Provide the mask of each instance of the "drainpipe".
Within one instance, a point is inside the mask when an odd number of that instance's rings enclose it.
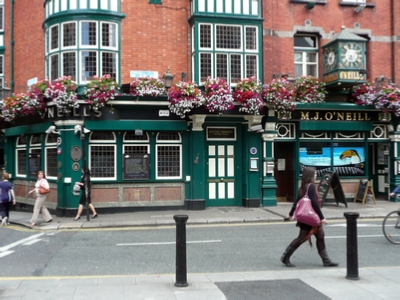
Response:
[[[15,0],[10,0],[10,85],[11,93],[15,92],[14,91],[14,84],[15,86],[14,79],[14,6]]]

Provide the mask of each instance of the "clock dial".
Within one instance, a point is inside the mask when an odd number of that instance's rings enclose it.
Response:
[[[362,66],[363,62],[363,55],[364,55],[362,46],[358,43],[354,42],[347,42],[342,45],[341,50],[341,56],[340,63],[342,68],[359,68]]]
[[[324,49],[324,63],[325,71],[328,72],[337,68],[337,61],[336,48],[332,47],[329,47]]]

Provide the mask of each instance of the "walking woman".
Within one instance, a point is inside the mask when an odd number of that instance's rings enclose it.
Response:
[[[45,202],[47,197],[47,194],[40,194],[39,191],[39,187],[41,186],[47,190],[50,190],[50,187],[45,175],[43,171],[39,171],[37,177],[37,181],[35,184],[35,188],[31,190],[28,194],[35,192],[35,195],[36,199],[33,211],[33,215],[30,221],[31,225],[31,226],[35,226],[40,212],[47,223],[51,222],[52,218],[49,212],[45,206]]]
[[[93,214],[92,219],[94,219],[98,216],[96,211],[94,207],[91,203],[91,188],[90,175],[90,171],[88,168],[84,167],[82,169],[82,177],[80,182],[76,182],[76,184],[80,185],[81,189],[82,191],[83,189],[82,195],[80,200],[77,214],[74,220],[74,221],[78,221],[80,218],[81,214],[83,210],[83,206],[84,206],[86,202],[85,183],[87,180],[88,184],[88,206],[92,212]]]
[[[8,225],[10,224],[9,213],[11,205],[11,200],[14,206],[16,203],[15,193],[14,192],[12,183],[8,182],[9,177],[9,173],[5,172],[3,175],[3,180],[0,184],[0,214],[2,218],[1,226]]]
[[[315,168],[308,167],[303,171],[302,178],[301,187],[299,188],[298,197],[294,203],[290,212],[287,218],[292,219],[298,201],[303,197],[304,197],[308,188],[308,195],[311,200],[312,206],[321,219],[321,224],[317,228],[303,223],[297,222],[296,226],[300,228],[299,236],[293,240],[287,248],[280,260],[288,267],[294,267],[295,265],[291,264],[290,259],[291,256],[301,244],[308,240],[311,245],[311,236],[314,235],[317,240],[317,249],[325,267],[338,266],[338,264],[331,261],[326,250],[325,241],[325,235],[323,227],[323,224],[328,224],[320,208],[319,198],[315,184],[316,173]]]

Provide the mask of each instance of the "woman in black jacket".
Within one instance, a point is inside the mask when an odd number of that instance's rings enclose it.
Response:
[[[80,182],[76,182],[80,187],[83,192],[80,200],[77,214],[75,218],[74,217],[74,221],[78,221],[80,218],[83,208],[84,204],[85,206],[86,200],[85,184],[87,181],[88,185],[88,197],[87,202],[88,200],[88,206],[92,212],[93,214],[92,219],[94,219],[98,216],[96,211],[92,203],[91,202],[91,188],[90,175],[90,171],[88,168],[84,167],[82,169],[82,175],[81,180]]]
[[[296,266],[290,263],[290,257],[301,244],[308,240],[311,244],[311,236],[314,235],[317,240],[317,249],[325,267],[330,266],[338,266],[338,264],[331,261],[327,253],[325,244],[323,224],[328,224],[320,208],[319,198],[315,184],[316,173],[315,168],[308,167],[303,170],[301,186],[299,189],[298,197],[294,203],[290,212],[287,218],[292,219],[296,208],[297,202],[304,197],[308,188],[308,195],[311,200],[312,206],[321,219],[321,224],[317,228],[303,223],[297,222],[296,226],[300,227],[299,236],[290,243],[280,260],[288,267],[292,267]]]

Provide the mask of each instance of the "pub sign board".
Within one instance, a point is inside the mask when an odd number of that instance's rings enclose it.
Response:
[[[124,157],[124,173],[123,171],[124,180],[147,180],[150,178],[149,161],[149,155],[147,154],[139,154],[127,155],[127,153]]]

